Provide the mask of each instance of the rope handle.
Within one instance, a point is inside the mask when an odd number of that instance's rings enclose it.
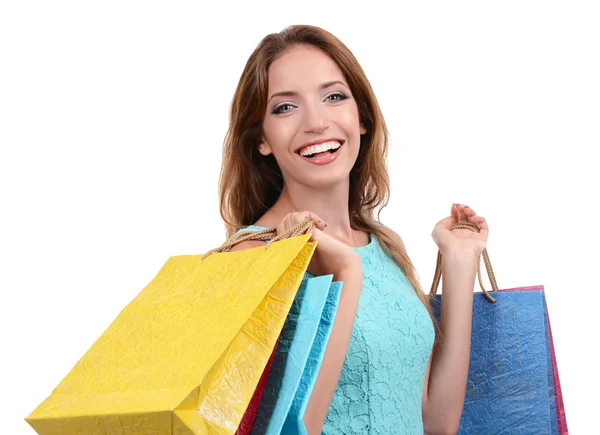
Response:
[[[211,250],[205,254],[203,258],[205,258],[214,253],[228,252],[236,245],[242,242],[251,240],[254,241],[267,241],[265,248],[266,249],[273,243],[277,241],[310,233],[315,226],[315,222],[310,218],[306,218],[283,233],[278,236],[276,228],[271,228],[258,231],[247,230],[239,232],[231,237],[220,246]]]
[[[442,256],[441,251],[438,250],[436,268],[432,285],[428,297],[433,298],[437,292],[441,278],[442,272]],[[484,247],[482,255],[490,283],[492,287],[492,291],[498,291],[498,286],[487,251]],[[479,226],[470,222],[461,221],[450,226],[448,230],[459,229],[468,229],[474,232],[479,232],[480,230]],[[496,301],[485,288],[483,284],[480,267],[480,261],[478,261],[477,271],[477,275],[480,287],[482,290],[485,296],[490,302],[495,303]]]

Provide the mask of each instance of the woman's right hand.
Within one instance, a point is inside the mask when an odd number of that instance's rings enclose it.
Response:
[[[323,232],[326,226],[322,219],[313,213],[308,211],[289,213],[276,228],[278,236],[307,218],[311,219],[315,222],[310,241],[317,241],[317,246],[307,270],[313,275],[318,276],[330,274],[334,275],[334,280],[339,280],[341,276],[350,273],[358,273],[362,276],[362,262],[358,253],[351,247],[330,236]]]

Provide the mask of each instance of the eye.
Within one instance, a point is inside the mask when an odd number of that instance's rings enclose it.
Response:
[[[287,112],[292,108],[295,107],[288,103],[284,103],[275,107],[272,112],[274,114],[279,114]]]
[[[342,101],[348,99],[348,97],[344,94],[340,92],[336,92],[331,94],[326,97],[326,100],[333,102],[337,102]]]

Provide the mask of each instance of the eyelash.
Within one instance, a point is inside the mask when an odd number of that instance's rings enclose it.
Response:
[[[342,92],[336,92],[329,95],[328,95],[326,99],[329,99],[335,96],[340,98],[336,100],[331,101],[336,102],[343,101],[349,98]],[[286,112],[287,111],[282,111],[281,109],[287,106],[292,106],[292,105],[288,103],[284,103],[284,104],[279,105],[274,108],[272,113],[275,114],[281,114]]]
[[[339,96],[340,98],[340,99],[336,101],[342,101],[348,99],[348,98],[344,93],[340,92],[336,92],[331,94],[326,98],[329,98],[335,96]]]

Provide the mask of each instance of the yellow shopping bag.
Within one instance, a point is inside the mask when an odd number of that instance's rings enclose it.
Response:
[[[170,257],[153,280],[129,303],[56,388],[25,420],[41,435],[74,434],[233,434],[237,429],[275,345],[315,248],[315,242],[309,242],[312,221],[306,220],[282,236],[274,237],[274,230],[239,234],[209,255],[190,255]],[[267,249],[261,247],[237,252],[224,252],[243,239],[271,239]]]

